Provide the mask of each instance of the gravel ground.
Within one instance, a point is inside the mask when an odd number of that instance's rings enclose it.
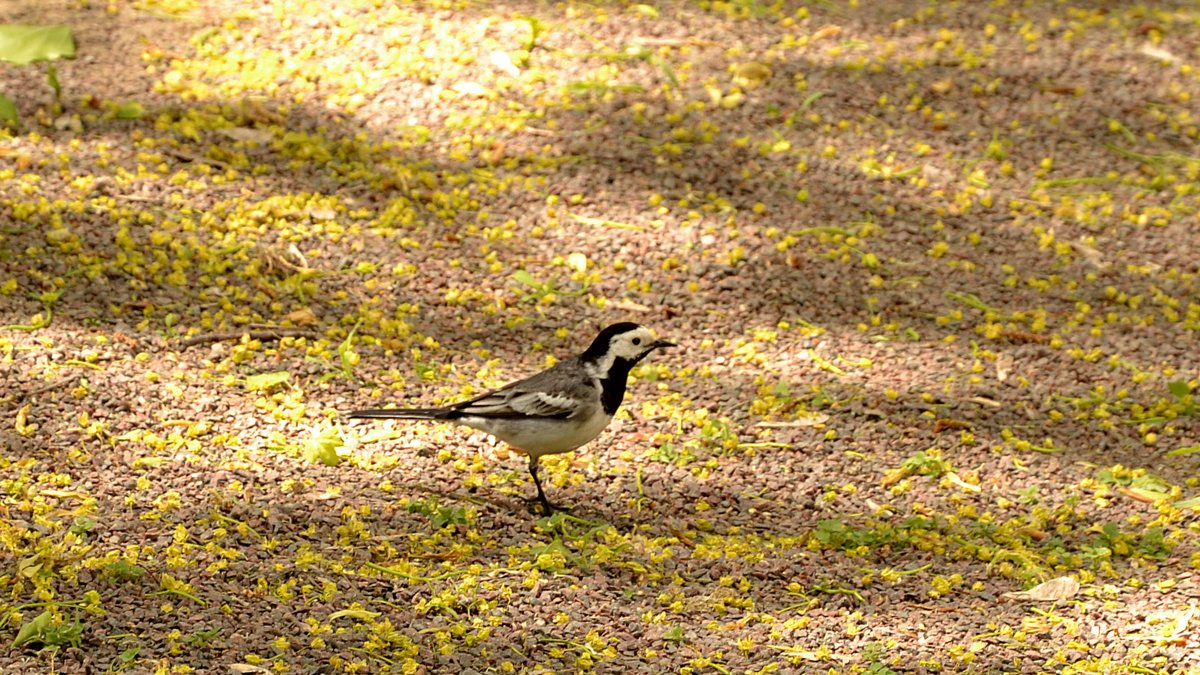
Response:
[[[23,121],[0,142],[0,633],[2,673],[787,673],[1200,673],[1200,408],[1200,267],[1200,12],[1194,2],[685,2],[627,3],[113,0],[13,0],[0,7],[0,22],[71,24],[80,58],[60,64],[61,106],[37,66],[0,69],[0,90],[16,100]],[[339,414],[360,406],[443,403],[528,374],[586,345],[602,324],[635,319],[682,345],[636,368],[621,416],[592,446],[542,463],[549,494],[573,511],[539,520],[523,501],[534,492],[521,460],[481,435],[434,424],[347,424]]]

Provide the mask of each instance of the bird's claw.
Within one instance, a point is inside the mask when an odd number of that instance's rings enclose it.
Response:
[[[553,504],[547,500],[536,497],[525,499],[528,510],[533,514],[548,517],[560,512],[570,514],[571,511],[569,507]]]

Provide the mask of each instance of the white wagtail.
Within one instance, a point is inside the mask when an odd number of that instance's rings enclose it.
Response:
[[[556,364],[547,370],[471,399],[443,407],[406,409],[370,409],[351,412],[349,418],[404,419],[448,421],[486,432],[529,456],[528,468],[537,489],[537,498],[548,516],[555,509],[546,497],[538,476],[538,462],[542,455],[569,452],[595,439],[609,423],[623,400],[629,373],[633,366],[655,349],[676,346],[671,342],[655,338],[649,329],[629,321],[605,327],[582,354]]]

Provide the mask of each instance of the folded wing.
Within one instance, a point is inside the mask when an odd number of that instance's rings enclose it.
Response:
[[[505,388],[453,406],[454,412],[462,415],[492,418],[549,418],[564,419],[569,417],[581,407],[582,401],[566,394],[541,391],[524,391],[513,388]]]

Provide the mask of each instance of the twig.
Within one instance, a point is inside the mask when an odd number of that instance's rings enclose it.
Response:
[[[244,335],[253,340],[277,340],[287,337],[306,337],[315,339],[321,336],[317,333],[307,329],[303,329],[279,327],[268,330],[258,331],[238,331],[200,335],[182,340],[178,343],[179,350],[184,350],[192,346],[232,340],[240,340]]]
[[[0,402],[5,403],[14,401],[24,401],[52,391],[67,387],[74,383],[75,378],[67,377],[62,379],[42,385],[28,392],[20,393],[14,397]]]
[[[219,168],[231,168],[230,164],[226,162],[194,154],[181,150],[167,148],[162,151],[167,155],[183,161],[207,164]]]

